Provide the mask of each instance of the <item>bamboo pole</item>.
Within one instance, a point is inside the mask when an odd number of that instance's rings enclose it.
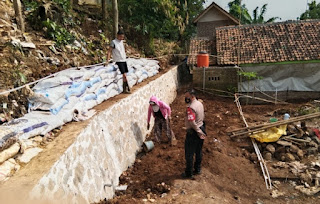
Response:
[[[311,119],[313,118],[320,117],[320,113],[313,113],[315,114],[310,114],[306,116],[302,116],[293,118],[292,119],[284,120],[272,123],[264,124],[259,125],[250,127],[242,128],[228,132],[231,133],[233,134],[229,137],[235,137],[245,135],[252,133],[254,133],[264,131],[269,128],[275,127],[281,125],[289,124],[290,123],[297,122],[303,120]]]

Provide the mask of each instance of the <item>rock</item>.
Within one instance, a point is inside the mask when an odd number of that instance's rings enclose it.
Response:
[[[294,161],[295,161],[295,157],[290,153],[286,153],[285,156],[285,160],[289,162]]]
[[[258,158],[256,154],[255,153],[251,153],[250,156],[250,160],[253,161],[253,162],[258,160]]]
[[[299,146],[293,145],[291,145],[289,150],[291,151],[289,152],[296,153],[300,150],[298,147]]]
[[[309,196],[312,196],[318,193],[319,191],[320,193],[320,187],[315,187],[315,186],[310,188],[306,188],[302,185],[303,186],[296,186],[295,189],[300,191],[300,192],[305,194]]]
[[[290,146],[293,144],[290,142],[285,141],[279,140],[278,139],[277,144],[284,146]]]
[[[36,147],[34,148],[26,149],[24,153],[17,158],[17,159],[20,163],[24,163],[25,164],[29,162],[30,162],[30,160],[39,154],[43,149]]]
[[[268,144],[266,147],[266,151],[267,150],[272,154],[274,154],[275,150],[275,148],[272,144]]]
[[[271,194],[272,196],[272,198],[278,198],[279,196],[283,196],[284,194],[284,193],[277,190],[273,190]]]
[[[298,155],[300,159],[302,159],[304,155],[304,153],[300,148],[297,152],[297,157]]]
[[[312,147],[318,148],[318,144],[314,141],[311,141],[308,145]]]
[[[300,175],[300,179],[304,182],[309,183],[307,184],[311,184],[313,179],[312,180],[312,175],[308,172],[304,172],[306,173],[301,173]]]
[[[119,191],[126,191],[128,186],[126,185],[121,185],[114,188],[116,189],[114,190]]]
[[[306,151],[308,155],[312,155],[317,154],[318,150],[318,148],[312,147],[310,149],[309,147]]]
[[[265,160],[270,161],[272,160],[272,153],[270,152],[264,152],[264,156],[263,156]]]
[[[313,136],[312,139],[314,141],[319,145],[320,145],[320,140],[317,136]]]
[[[279,160],[284,162],[285,160],[286,162],[286,154],[285,153],[281,153],[279,157]]]
[[[1,152],[0,153],[0,164],[4,162],[10,158],[14,156],[18,153],[20,149],[20,144],[18,143],[16,143],[14,144],[8,148],[4,150]]]

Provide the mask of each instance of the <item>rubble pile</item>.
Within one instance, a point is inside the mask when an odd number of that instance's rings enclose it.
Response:
[[[320,144],[320,136],[317,135],[319,129],[306,127],[305,123],[301,121],[301,125],[297,125],[289,124],[287,127],[287,136],[283,135],[277,142],[269,143],[261,143],[261,149],[263,153],[264,159],[269,160],[267,161],[276,160],[286,162],[299,161],[304,157],[310,155],[314,155],[318,153],[320,149],[319,150]]]

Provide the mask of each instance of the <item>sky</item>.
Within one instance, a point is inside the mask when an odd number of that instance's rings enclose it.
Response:
[[[309,3],[313,0],[242,0],[242,4],[245,4],[249,11],[249,12],[251,16],[253,11],[258,5],[260,9],[262,5],[267,4],[268,4],[267,9],[265,16],[266,20],[272,17],[279,17],[282,19],[276,21],[296,20],[302,13],[306,11],[307,7],[307,3]],[[212,3],[213,1],[221,7],[227,11],[229,11],[228,4],[228,3],[233,0],[207,0],[205,6],[206,7]],[[320,0],[316,0],[317,3],[320,3]]]

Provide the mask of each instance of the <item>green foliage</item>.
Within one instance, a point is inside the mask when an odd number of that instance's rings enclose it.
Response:
[[[125,22],[123,26],[129,39],[133,39],[133,43],[137,44],[140,49],[143,49],[151,54],[154,52],[153,43],[153,38],[159,38],[176,41],[190,38],[195,29],[192,21],[199,13],[203,8],[204,0],[119,0],[119,16],[121,16],[121,21]]]
[[[75,38],[73,35],[64,28],[58,25],[54,22],[48,19],[47,20],[43,22],[43,25],[46,29],[47,36],[52,39],[56,42],[57,46],[66,45],[74,42]]]
[[[244,76],[245,77],[249,80],[258,79],[262,79],[262,78],[261,76],[257,76],[257,73],[255,72],[250,72],[238,71],[238,75],[240,76]]]
[[[242,4],[241,6],[241,1],[239,0],[235,0],[228,3],[229,10],[229,13],[241,21],[241,24],[250,24],[252,20],[252,19],[245,4]]]
[[[20,71],[19,67],[16,67],[13,71],[12,75],[14,79],[14,83],[16,87],[20,86],[26,83],[27,83],[28,80],[27,79],[25,75]]]
[[[264,17],[267,10],[267,4],[265,4],[261,7],[260,12],[258,6],[253,10],[253,14],[252,17],[249,13],[248,9],[247,9],[245,4],[240,5],[241,1],[239,0],[234,0],[228,3],[229,9],[229,13],[235,17],[242,20],[241,21],[241,24],[259,24],[273,22],[278,19],[280,18],[278,17],[273,17],[265,21]]]
[[[61,7],[62,7],[63,10],[67,13],[69,12],[71,7],[70,2],[70,0],[51,0],[54,2]]]
[[[22,2],[26,11],[32,11],[36,10],[39,6],[38,2],[36,1],[23,0]]]
[[[315,0],[312,1],[312,2],[308,4],[308,8],[302,15],[301,13],[300,20],[311,19],[320,19],[320,3],[317,4]]]

